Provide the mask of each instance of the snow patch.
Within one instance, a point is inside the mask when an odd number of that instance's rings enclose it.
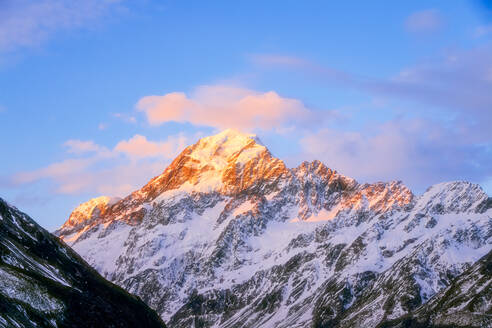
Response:
[[[251,210],[254,208],[255,204],[250,201],[245,201],[236,208],[233,212],[233,216],[238,216]]]

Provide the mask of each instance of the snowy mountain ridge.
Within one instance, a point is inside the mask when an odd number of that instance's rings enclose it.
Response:
[[[108,279],[141,297],[149,305],[172,327],[333,327],[376,326],[384,321],[394,319],[413,311],[449,285],[451,281],[492,249],[492,202],[478,185],[460,181],[434,185],[421,196],[416,196],[400,182],[361,184],[328,168],[319,161],[305,162],[295,169],[288,169],[281,160],[274,158],[256,136],[227,130],[217,135],[202,139],[182,152],[160,176],[154,178],[141,189],[118,201],[101,198],[82,205],[56,233]]]

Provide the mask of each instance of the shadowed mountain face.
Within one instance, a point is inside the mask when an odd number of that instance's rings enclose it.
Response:
[[[455,279],[449,286],[437,294],[428,302],[412,313],[403,317],[389,322],[385,322],[380,325],[381,328],[428,327],[432,328],[445,327],[492,327],[492,251],[491,251],[462,274]]]
[[[103,278],[72,250],[38,225],[29,217],[0,199],[0,327],[135,327],[164,328],[164,324],[155,312],[149,308],[139,299]]]
[[[163,173],[139,190],[120,200],[101,197],[81,205],[56,233],[105,277],[142,298],[172,327],[375,327],[413,312],[450,285],[453,280],[492,249],[492,202],[478,185],[460,181],[439,184],[431,187],[422,195],[416,196],[400,182],[361,184],[332,170],[319,161],[302,163],[298,168],[289,169],[254,136],[228,130],[217,135],[205,138],[186,148]]]

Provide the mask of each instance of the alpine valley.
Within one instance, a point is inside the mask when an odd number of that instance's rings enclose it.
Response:
[[[416,196],[401,182],[362,184],[327,167],[319,161],[305,162],[295,168],[287,168],[283,161],[274,157],[256,136],[228,130],[214,136],[203,138],[183,151],[164,171],[139,190],[122,199],[99,197],[79,206],[55,234],[77,252],[104,277],[139,297],[160,315],[169,327],[255,327],[484,327],[492,327],[492,200],[478,185],[461,181],[433,185],[422,195]]]

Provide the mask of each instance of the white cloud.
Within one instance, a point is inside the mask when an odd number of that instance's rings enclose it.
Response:
[[[346,72],[330,67],[324,66],[309,60],[295,56],[282,54],[270,54],[254,54],[249,56],[249,59],[253,65],[268,69],[279,68],[283,68],[295,70],[301,70],[305,73],[307,73],[315,77],[329,78],[336,83],[344,83],[346,84],[353,83],[353,76]]]
[[[244,130],[263,129],[267,130],[284,127],[292,124],[306,122],[312,118],[312,112],[305,107],[298,99],[280,97],[275,91],[259,92],[245,88],[219,85],[197,87],[190,97],[180,92],[169,93],[162,96],[148,96],[140,99],[136,106],[138,110],[146,114],[148,122],[152,125],[159,125],[166,122],[186,122],[196,125],[209,126],[222,129],[233,128]]]
[[[416,33],[423,33],[434,32],[440,29],[443,24],[443,20],[438,10],[432,9],[427,10],[419,11],[412,14],[406,19],[405,23],[405,27],[409,32]]]
[[[137,121],[135,117],[127,114],[125,113],[114,113],[113,116],[114,117],[126,123],[128,123],[135,124]]]
[[[473,37],[478,38],[486,36],[492,34],[492,25],[484,25],[478,27],[474,30]]]
[[[13,1],[0,1],[0,52],[14,50],[18,48],[35,46],[40,44],[51,37],[56,31],[83,27],[94,22],[98,18],[102,17],[111,9],[116,7],[119,1],[111,0],[87,0],[81,1],[59,0],[39,0],[35,1],[21,0]]]
[[[442,117],[449,121],[454,118],[455,129],[463,130],[462,137],[473,143],[491,143],[490,124],[492,124],[492,97],[490,96],[492,88],[492,49],[489,45],[464,51],[448,51],[445,56],[402,70],[400,74],[395,77],[384,80],[376,80],[359,83],[359,88],[395,99],[403,99],[410,100],[418,104],[417,108],[423,105],[433,109],[435,113],[442,112]]]
[[[66,146],[67,148],[67,152],[69,153],[78,154],[82,154],[90,152],[98,152],[103,150],[103,147],[100,146],[96,144],[92,141],[70,140],[69,140],[64,143],[65,148]]]

